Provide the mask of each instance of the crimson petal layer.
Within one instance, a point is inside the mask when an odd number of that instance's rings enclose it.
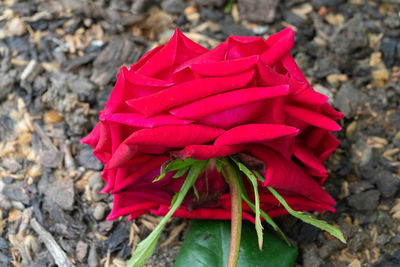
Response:
[[[293,117],[301,121],[303,121],[315,126],[332,131],[340,131],[341,127],[333,120],[319,113],[306,109],[298,107],[287,105],[285,105],[285,112],[292,117]]]
[[[100,120],[105,120],[119,123],[137,127],[148,128],[152,128],[157,126],[170,125],[184,125],[192,123],[194,121],[186,120],[182,120],[168,114],[162,114],[147,118],[141,114],[129,113],[113,113],[111,114],[103,114],[100,116]]]
[[[231,108],[239,106],[262,99],[283,96],[289,94],[289,88],[286,84],[281,86],[248,88],[229,92],[208,97],[171,110],[170,113],[176,117],[182,119],[186,119],[197,120],[209,115]]]
[[[190,125],[180,125],[162,126],[150,129],[145,129],[137,131],[131,134],[123,143],[128,144],[156,145],[170,147],[183,147],[188,145],[197,144],[203,144],[208,142],[214,139],[226,131],[212,127],[196,124],[192,124]]]
[[[298,166],[294,162],[286,160],[277,153],[270,149],[266,148],[261,148],[254,146],[249,146],[249,151],[255,156],[266,164],[267,168],[265,178],[264,186],[269,186],[289,192],[302,195],[307,198],[316,202],[321,202],[333,205],[336,203],[330,195],[325,191],[321,187],[316,181],[309,176]]]
[[[180,105],[205,97],[234,89],[242,88],[248,84],[254,73],[254,71],[249,71],[238,75],[222,77],[197,79],[197,80],[182,83],[158,92],[152,95],[135,99],[129,100],[128,99],[127,104],[146,116],[150,116]]]
[[[247,143],[265,142],[268,141],[285,136],[298,134],[298,129],[289,126],[276,124],[247,124],[245,125],[238,126],[229,130],[223,134],[215,140],[214,145],[233,145]]]
[[[231,146],[206,145],[189,145],[191,146],[186,146],[183,150],[171,152],[171,156],[177,157],[183,159],[183,160],[189,157],[199,160],[204,160],[214,158],[223,157],[238,153],[246,147],[241,145]]]

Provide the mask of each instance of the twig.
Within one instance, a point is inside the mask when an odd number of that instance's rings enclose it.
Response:
[[[55,146],[51,140],[46,134],[42,128],[41,129],[40,125],[35,122],[33,124],[34,129],[41,139],[41,140],[46,147],[50,150],[55,151],[59,151],[57,147]]]
[[[49,233],[39,224],[35,218],[33,218],[30,223],[32,227],[42,240],[58,266],[63,267],[75,267],[72,263],[68,258],[66,254],[56,242],[50,233]]]
[[[76,172],[76,166],[73,157],[71,153],[70,145],[70,141],[68,140],[67,140],[63,148],[64,154],[64,162],[66,167],[69,174],[72,174]]]

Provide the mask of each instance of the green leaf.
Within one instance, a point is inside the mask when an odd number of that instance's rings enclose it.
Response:
[[[263,238],[263,228],[261,223],[260,212],[260,204],[258,188],[257,179],[251,171],[243,164],[237,161],[233,158],[231,156],[231,158],[239,168],[239,170],[243,172],[248,178],[252,184],[255,198],[255,226],[258,238],[259,248],[261,250],[262,250]]]
[[[197,161],[193,163],[185,180],[179,192],[174,196],[175,200],[169,212],[165,215],[157,226],[149,236],[145,239],[139,243],[134,253],[131,258],[128,262],[128,267],[138,267],[144,265],[146,261],[150,256],[153,252],[163,229],[173,214],[180,206],[184,198],[189,190],[194,184],[199,175],[206,165],[208,161]]]
[[[219,220],[194,220],[189,230],[186,235],[175,263],[174,267],[220,267],[227,266],[230,242],[230,222]],[[264,250],[260,251],[257,244],[257,236],[253,224],[244,220],[242,228],[242,234],[238,265],[240,267],[290,267],[294,266],[297,254],[297,249],[288,246],[276,236],[268,231],[264,231],[263,235],[264,243]]]
[[[331,225],[324,221],[316,219],[310,216],[303,213],[304,212],[295,211],[292,209],[290,207],[284,199],[276,190],[271,187],[267,187],[269,190],[277,199],[291,215],[307,223],[326,231],[340,240],[341,242],[346,243],[346,241],[342,233],[339,229],[332,225]]]

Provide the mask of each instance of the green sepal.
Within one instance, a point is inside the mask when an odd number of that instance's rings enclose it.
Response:
[[[190,166],[186,167],[183,168],[178,170],[173,176],[173,178],[179,178],[183,176],[184,176],[185,173],[189,170]]]
[[[186,158],[186,159],[182,161],[182,160],[178,158],[176,159],[170,160],[163,163],[160,169],[160,175],[152,181],[153,183],[158,181],[165,177],[166,173],[169,171],[173,171],[178,170],[177,174],[178,172],[183,170],[181,169],[186,169],[186,171],[181,175],[177,177],[179,177],[183,176],[183,174],[187,171],[189,167],[199,161],[192,158]],[[175,175],[176,175],[175,173],[174,178],[176,178]]]

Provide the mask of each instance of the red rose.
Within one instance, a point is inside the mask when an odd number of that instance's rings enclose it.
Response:
[[[102,176],[108,185],[101,191],[114,193],[114,207],[108,219],[129,214],[132,219],[148,212],[161,216],[168,212],[172,197],[179,191],[184,178],[174,179],[171,172],[158,182],[151,182],[159,175],[161,165],[172,158],[177,157],[181,158],[208,159],[227,156],[241,152],[262,162],[261,172],[266,178],[263,185],[275,188],[295,210],[321,211],[326,210],[334,211],[335,202],[321,186],[327,176],[323,163],[339,144],[331,132],[342,129],[335,121],[344,117],[327,103],[327,97],[313,90],[289,53],[294,43],[294,31],[288,28],[264,40],[259,37],[231,37],[210,51],[188,39],[178,30],[166,45],[160,46],[147,53],[135,64],[128,68],[121,68],[117,82],[104,109],[100,114],[100,121],[89,135],[81,141],[95,148],[94,153],[105,165]],[[231,219],[230,197],[228,185],[210,160],[207,173],[203,172],[195,184],[200,198],[196,198],[193,191],[187,195],[183,204],[175,213],[176,217],[220,219]],[[261,209],[267,212],[271,217],[286,214],[285,210],[265,187],[259,186]],[[244,204],[243,218],[254,221],[251,208]]]

